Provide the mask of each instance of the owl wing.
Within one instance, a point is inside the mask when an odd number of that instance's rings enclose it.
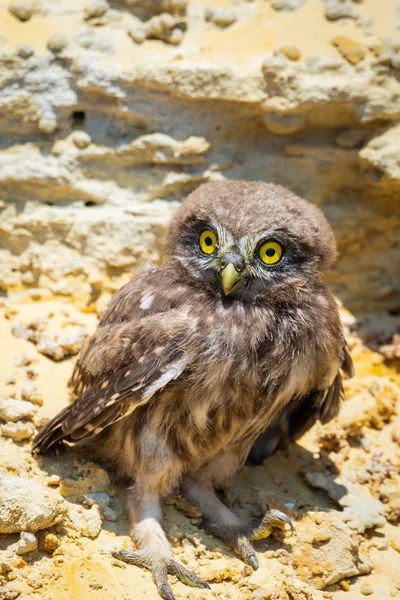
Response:
[[[43,454],[53,445],[63,440],[74,442],[92,437],[98,434],[105,428],[134,411],[137,407],[146,403],[153,397],[155,393],[180,376],[189,363],[189,357],[179,346],[178,340],[174,340],[173,336],[162,330],[161,323],[162,315],[172,331],[182,317],[171,308],[167,321],[160,311],[160,307],[156,303],[152,311],[140,309],[140,301],[142,297],[142,305],[149,306],[143,302],[143,288],[136,279],[114,296],[109,308],[101,320],[97,330],[81,353],[70,382],[73,388],[78,394],[76,400],[43,426],[33,441],[33,450]]]
[[[292,400],[282,413],[275,418],[267,429],[255,442],[249,456],[250,460],[256,463],[260,463],[266,457],[272,454],[279,448],[287,447],[288,443],[297,440],[309,430],[318,420],[325,424],[338,415],[343,398],[342,373],[350,378],[354,375],[354,367],[347,344],[344,340],[340,360],[340,366],[332,382],[328,387],[315,389],[305,396]]]

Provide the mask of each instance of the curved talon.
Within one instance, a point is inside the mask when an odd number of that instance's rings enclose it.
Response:
[[[287,515],[280,511],[275,509],[270,509],[272,510],[267,511],[262,520],[259,526],[255,527],[247,538],[252,541],[268,538],[271,534],[273,526],[281,529],[285,529],[285,525],[288,524],[292,532],[294,531],[294,527],[292,521]]]
[[[272,510],[268,511],[272,518],[272,523],[271,523],[273,527],[278,527],[284,529],[286,523],[290,526],[291,532],[295,531],[294,530],[294,527],[292,522],[290,518],[284,513],[280,511],[275,509],[270,509]]]

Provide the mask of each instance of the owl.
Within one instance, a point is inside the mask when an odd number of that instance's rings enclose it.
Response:
[[[128,481],[131,534],[136,546],[135,551],[116,551],[114,555],[123,561],[151,569],[160,596],[168,600],[175,598],[167,574],[173,574],[187,585],[208,588],[208,584],[175,560],[162,525],[162,499],[176,487],[200,510],[210,530],[232,547],[255,570],[259,564],[251,540],[268,537],[273,527],[293,527],[288,517],[278,510],[269,510],[256,528],[249,526],[224,505],[215,493],[244,463],[247,457],[259,462],[282,445],[299,437],[319,419],[324,424],[338,413],[343,393],[341,371],[350,376],[353,368],[334,299],[324,285],[321,274],[333,264],[336,254],[334,234],[320,210],[282,187],[262,182],[225,181],[204,184],[186,198],[170,225],[163,265],[143,272],[116,293],[101,318],[99,326],[79,356],[70,382],[77,399],[47,423],[33,441],[34,450],[43,453],[62,443],[88,447],[91,455],[109,463],[123,481]]]

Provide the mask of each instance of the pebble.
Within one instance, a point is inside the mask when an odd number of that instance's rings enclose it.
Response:
[[[272,0],[271,5],[275,10],[285,12],[292,12],[297,10],[301,8],[304,4],[304,0]]]
[[[59,546],[60,545],[60,541],[56,535],[52,533],[50,533],[45,536],[44,544],[44,548],[46,552],[51,553],[55,551]]]
[[[281,46],[274,50],[274,54],[277,55],[280,53],[287,57],[289,59],[293,61],[296,61],[300,59],[301,55],[300,51],[296,46],[292,45],[284,45],[286,46]]]
[[[48,478],[47,482],[49,486],[58,486],[60,483],[61,479],[59,475],[53,474]]]
[[[34,54],[34,49],[28,44],[22,44],[17,46],[16,50],[16,54],[22,58],[26,58],[26,59],[30,57]]]
[[[33,420],[34,417],[38,409],[30,402],[25,401],[21,400],[17,400],[9,398],[4,400],[0,402],[0,419],[7,422],[8,421],[16,422],[22,419],[26,419]]]
[[[17,367],[21,367],[30,365],[33,361],[32,357],[26,354],[23,354],[15,359],[13,364]],[[26,339],[28,338],[20,335],[16,335],[16,333],[14,333],[14,327],[13,329],[13,335],[15,335],[15,337],[23,337],[21,338]]]
[[[232,10],[223,8],[207,8],[205,11],[205,20],[213,23],[217,26],[223,28],[227,27],[231,25],[236,22],[237,18],[236,14]]]
[[[20,421],[15,423],[11,422],[1,425],[0,428],[1,433],[4,437],[8,437],[12,439],[16,442],[18,442],[31,439],[35,433],[35,429],[32,423],[29,423]]]
[[[101,530],[102,522],[98,506],[94,505],[89,509],[85,509],[81,506],[72,503],[68,503],[68,517],[73,528],[83,536],[93,539],[97,537]]]
[[[115,522],[118,517],[115,511],[109,506],[111,499],[107,494],[101,493],[97,493],[93,494],[84,494],[85,502],[89,507],[96,505],[98,506],[101,512],[104,519],[108,521]]]
[[[23,22],[28,21],[33,15],[35,11],[34,7],[32,2],[16,1],[10,3],[8,7],[9,12],[15,16],[18,19]]]
[[[77,130],[72,133],[71,138],[75,146],[81,149],[87,148],[90,144],[92,140],[88,133],[85,133],[87,132],[81,130]]]
[[[33,551],[37,548],[38,544],[37,538],[35,534],[30,532],[21,532],[19,541],[17,544],[17,551],[16,549],[17,554],[22,556],[29,553]]]
[[[97,0],[93,2],[88,6],[84,8],[84,13],[85,19],[97,18],[101,17],[109,10],[110,6],[106,0]]]
[[[139,26],[137,27],[133,27],[128,30],[128,34],[134,42],[139,44],[143,43],[146,39],[146,33],[143,27]]]
[[[361,44],[345,36],[339,35],[332,39],[331,42],[333,46],[337,47],[341,55],[349,62],[354,65],[365,59],[367,52],[366,48]]]
[[[59,33],[55,33],[48,39],[47,44],[47,48],[54,53],[58,53],[63,51],[68,45],[68,40],[64,35]]]
[[[343,18],[357,18],[359,15],[354,9],[352,0],[325,0],[325,15],[328,20],[335,20]]]
[[[61,521],[65,515],[66,509],[65,502],[61,495],[32,479],[7,475],[0,478],[0,533],[15,533],[24,531],[33,532],[50,527]]]
[[[22,389],[21,393],[22,399],[30,402],[36,405],[41,406],[43,405],[43,396],[38,390],[36,387],[26,387]]]
[[[371,585],[371,584],[365,582],[361,585],[360,590],[361,594],[368,596],[374,593],[374,589]]]

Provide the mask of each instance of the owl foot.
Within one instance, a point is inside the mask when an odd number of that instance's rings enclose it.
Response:
[[[157,587],[159,593],[162,598],[166,600],[176,600],[168,580],[168,574],[174,575],[183,583],[191,587],[210,589],[208,584],[178,562],[171,558],[167,558],[159,556],[147,556],[140,552],[134,552],[127,550],[122,550],[111,553],[114,557],[127,563],[137,566],[147,568],[152,571],[153,579]]]
[[[256,540],[268,538],[271,534],[273,526],[283,530],[287,523],[293,532],[293,525],[288,516],[277,510],[273,509],[266,512],[260,524],[253,528],[248,527],[244,528],[240,528],[233,527],[226,532],[221,536],[228,545],[232,546],[236,552],[241,556],[245,563],[250,565],[254,570],[258,570],[258,561],[256,553],[251,542]]]

